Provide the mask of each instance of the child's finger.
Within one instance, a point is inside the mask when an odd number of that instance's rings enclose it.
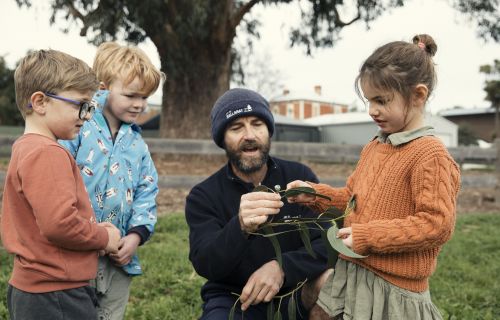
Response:
[[[343,239],[347,237],[352,233],[352,228],[350,227],[346,227],[348,228],[343,228],[339,230],[337,234],[337,238],[341,238]]]

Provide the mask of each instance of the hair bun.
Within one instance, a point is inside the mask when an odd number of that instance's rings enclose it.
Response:
[[[433,39],[430,35],[424,34],[418,34],[420,35],[415,35],[412,40],[413,43],[417,45],[426,52],[433,57],[436,54],[437,50],[437,46]]]

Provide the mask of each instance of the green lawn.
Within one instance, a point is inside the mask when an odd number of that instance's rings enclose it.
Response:
[[[500,227],[500,215],[484,214],[459,216],[454,237],[444,248],[439,258],[438,269],[431,281],[431,292],[435,303],[442,312],[444,319],[500,319],[500,244],[498,234]],[[126,319],[177,319],[195,319],[199,316],[201,301],[199,297],[199,289],[204,280],[195,274],[187,258],[188,252],[187,227],[182,214],[174,214],[160,218],[156,233],[151,241],[140,250],[146,275],[133,279],[131,297],[127,312]],[[1,294],[0,319],[7,319],[5,300],[6,283],[10,273],[11,259],[0,249],[0,290]]]

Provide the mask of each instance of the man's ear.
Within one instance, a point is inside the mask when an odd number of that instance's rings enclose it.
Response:
[[[427,100],[428,96],[428,91],[429,93],[427,86],[423,84],[419,84],[414,88],[413,93],[413,101],[415,106],[424,106]]]
[[[106,90],[108,89],[105,83],[101,81],[99,84],[99,90]]]
[[[36,91],[30,96],[31,107],[34,112],[38,114],[43,115],[46,113],[46,97],[44,93],[40,91]]]

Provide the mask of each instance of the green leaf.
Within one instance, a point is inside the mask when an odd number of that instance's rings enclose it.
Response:
[[[273,320],[273,316],[275,312],[274,309],[274,303],[272,299],[268,304],[267,309],[267,320]]]
[[[299,230],[300,236],[308,253],[314,258],[318,257],[317,256],[315,252],[314,252],[311,244],[310,235],[308,227],[302,224],[299,225]]]
[[[270,236],[269,239],[271,242],[274,248],[276,256],[277,261],[278,261],[280,268],[283,268],[282,256],[281,249],[279,242],[276,236]],[[265,226],[263,229],[264,233],[270,235],[268,234],[273,234],[274,232],[271,226]]]
[[[324,242],[327,252],[327,265],[330,269],[335,267],[335,263],[338,257],[338,252],[332,248],[328,239],[327,235],[327,231],[323,230],[322,232],[321,230],[321,237]]]
[[[314,189],[310,187],[297,187],[295,188],[291,188],[286,190],[282,196],[287,198],[289,197],[298,195],[302,193],[310,194],[329,200],[331,200],[331,198],[327,196],[317,193],[316,193]]]
[[[354,252],[346,246],[340,238],[337,238],[337,234],[339,229],[335,226],[332,226],[332,227],[328,229],[327,236],[328,239],[330,244],[335,250],[344,255],[349,257],[356,258],[366,258],[367,256],[360,255]]]
[[[262,234],[257,232],[249,232],[249,234],[258,235],[267,238],[274,237],[278,235],[283,234],[294,232],[297,231],[292,229],[293,230],[287,230],[278,232],[274,232],[274,229],[272,233],[266,233]],[[263,230],[263,232],[266,227],[272,227],[270,226],[275,225],[277,224],[270,223],[262,226],[259,230]]]
[[[277,310],[274,316],[274,320],[282,320],[282,316],[280,312],[280,310]]]
[[[230,310],[230,312],[228,318],[229,320],[233,320],[234,318],[236,305],[237,305],[239,301],[239,297],[235,302]]]
[[[356,208],[356,196],[353,194],[349,200],[346,208],[345,215],[347,215],[351,212]]]
[[[291,320],[296,320],[296,305],[294,297],[294,294],[292,294],[289,300],[288,307],[288,319]]]

